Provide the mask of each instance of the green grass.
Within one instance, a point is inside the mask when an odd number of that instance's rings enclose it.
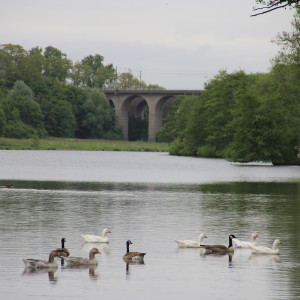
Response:
[[[38,139],[20,139],[4,138],[0,138],[0,150],[74,150],[97,151],[129,151],[168,152],[168,144],[166,143],[143,142],[143,141],[136,142],[126,141],[103,140],[89,139],[56,138]]]

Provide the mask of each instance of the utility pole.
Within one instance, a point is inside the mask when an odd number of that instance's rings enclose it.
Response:
[[[140,69],[140,89],[142,86],[142,71]]]

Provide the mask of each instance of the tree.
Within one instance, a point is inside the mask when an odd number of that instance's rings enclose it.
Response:
[[[93,71],[92,70],[91,66],[80,63],[75,63],[75,64],[72,69],[70,75],[71,80],[74,85],[79,87],[83,87],[87,86],[87,81],[88,83],[90,79]]]
[[[105,94],[97,92],[91,92],[88,97],[82,106],[83,114],[80,126],[81,130],[81,137],[86,138],[101,138],[120,139],[122,136],[120,131],[116,129],[115,124],[115,118],[114,114],[106,97]]]
[[[113,66],[114,65],[110,64],[106,66],[104,66],[103,61],[104,61],[104,57],[98,54],[94,55],[90,55],[84,58],[80,63],[84,66],[89,66],[90,68],[90,72],[85,83],[85,86],[90,87],[97,87],[101,88],[105,86],[105,84],[107,84],[115,79],[116,75],[116,71]]]
[[[2,101],[2,100],[4,97],[4,93],[0,87],[0,136],[3,136],[4,130],[6,123],[6,119],[3,106]]]
[[[59,50],[58,49],[51,46],[47,46],[49,47],[46,47],[44,52],[45,64],[44,75],[51,78],[65,83],[67,78],[68,78],[71,67],[72,69],[72,64],[71,60],[67,59],[67,56]]]
[[[129,72],[125,73],[121,73],[116,79],[116,80],[111,83],[110,88],[121,89],[129,89],[146,88],[146,86],[145,82],[139,80],[139,79]]]
[[[300,164],[300,160],[297,156],[300,145],[300,117],[299,119],[300,111],[300,63],[300,6],[296,11],[292,23],[293,28],[292,33],[282,32],[284,33],[278,35],[275,42],[281,46],[282,48],[278,55],[273,60],[273,64],[271,74],[275,84],[278,97],[286,108],[286,112],[285,117],[288,124],[288,129],[285,134],[289,137],[288,138],[286,145],[287,150],[285,156],[285,163],[296,163]]]
[[[11,89],[10,94],[15,100],[20,96],[24,98],[29,101],[34,101],[33,98],[33,94],[31,90],[23,81],[19,80],[20,81],[16,81],[14,85],[12,91]]]
[[[6,124],[6,120],[3,108],[2,107],[1,102],[0,104],[0,136],[2,136],[4,132],[4,129]]]
[[[76,121],[73,113],[71,104],[64,100],[59,100],[56,98],[52,97],[49,99],[43,99],[41,106],[42,111],[44,116],[44,121],[45,127],[47,131],[50,136],[59,137],[73,137],[76,129]]]
[[[46,133],[43,122],[43,116],[40,110],[39,104],[34,101],[33,94],[29,87],[22,81],[17,81],[14,85],[13,89],[9,91],[8,96],[2,101],[3,105],[6,116],[7,124],[6,123],[5,134],[6,136],[22,138],[27,138],[36,135],[40,137],[45,137]],[[22,123],[24,128],[22,130]],[[16,125],[14,129],[14,124]]]
[[[93,87],[104,88],[109,86],[111,82],[113,82],[116,78],[117,76],[116,71],[113,66],[114,65],[110,65],[103,67],[99,67],[96,71],[93,78]]]
[[[42,53],[43,52],[42,48],[38,47],[33,47],[35,48],[30,49],[28,54],[25,58],[25,70],[22,79],[24,82],[34,90],[34,92],[38,91],[37,87],[42,86],[45,80],[43,76],[43,72],[45,68],[45,59]]]
[[[293,29],[292,32],[285,32],[279,33],[273,41],[275,43],[282,47],[278,54],[273,61],[276,64],[282,63],[287,64],[300,64],[300,6],[294,15],[294,18],[291,23]]]
[[[75,136],[80,138],[81,127],[82,120],[84,116],[84,114],[83,105],[87,98],[88,94],[87,92],[80,88],[72,85],[66,85],[64,89],[64,99],[71,104],[73,113],[75,117],[76,121],[76,125]]]
[[[268,13],[274,10],[289,7],[287,6],[294,7],[299,7],[300,0],[267,0],[269,1],[261,0],[256,0],[256,2],[258,5],[258,7],[254,7],[253,10],[258,13],[254,13],[254,14],[250,16],[255,16],[263,14]]]
[[[25,68],[24,65],[24,61],[27,53],[22,46],[10,44],[4,44],[0,46],[0,86],[4,86],[10,89],[17,80],[22,80],[23,78],[22,74]]]
[[[235,90],[245,85],[246,75],[243,71],[239,71],[229,74],[225,71],[220,71],[205,87],[205,91],[202,96],[198,101],[194,101],[194,105],[186,116],[187,120],[186,125],[181,134],[180,144],[177,139],[177,146],[181,146],[181,155],[194,155],[210,157],[224,157],[224,150],[232,138],[231,132],[228,129],[227,125],[232,119],[232,110],[235,103],[234,94]]]

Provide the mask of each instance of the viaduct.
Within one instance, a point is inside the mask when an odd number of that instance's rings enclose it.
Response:
[[[145,107],[149,108],[148,140],[152,142],[156,140],[156,131],[162,127],[163,123],[163,118],[165,118],[172,104],[175,100],[176,96],[181,95],[201,95],[202,90],[165,90],[155,89],[151,90],[147,89],[124,89],[120,90],[112,89],[100,89],[99,91],[104,93],[114,107],[117,120],[117,125],[123,128],[124,136],[128,141],[128,125],[129,117],[133,116],[134,117],[143,119]]]

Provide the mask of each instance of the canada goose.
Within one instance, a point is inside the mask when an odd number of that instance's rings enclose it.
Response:
[[[213,245],[201,245],[207,252],[212,253],[230,253],[234,252],[234,248],[232,243],[232,239],[235,238],[237,238],[232,234],[230,235],[229,236],[229,246],[227,247],[223,245],[217,245],[219,244]]]
[[[65,248],[65,244],[66,240],[67,239],[63,238],[61,240],[61,248],[58,248],[55,250],[59,251],[61,256],[69,256],[70,254],[67,248]]]
[[[279,250],[278,245],[283,244],[279,239],[275,239],[274,243],[273,244],[272,248],[267,247],[263,246],[251,246],[251,250],[253,254],[279,254]]]
[[[69,256],[70,254],[68,250],[68,249],[65,248],[65,244],[66,240],[67,239],[63,238],[61,240],[61,248],[59,248],[55,249],[59,251],[61,256]],[[64,263],[64,261],[62,258],[61,260],[61,264],[63,267]]]
[[[130,252],[129,249],[129,245],[132,244],[133,244],[129,239],[126,243],[127,251],[125,255],[123,256],[123,260],[127,262],[131,262],[142,263],[144,262],[144,257],[146,253],[134,252]]]
[[[83,234],[81,235],[85,242],[90,243],[109,243],[109,240],[107,234],[112,232],[111,231],[109,228],[105,228],[102,233],[102,236],[93,235],[89,235]]]
[[[66,257],[62,257],[66,262],[67,260],[68,265],[96,265],[98,264],[98,260],[96,259],[95,254],[101,254],[101,253],[97,248],[93,248],[90,250],[89,257],[90,258],[76,257],[71,257],[73,256]]]
[[[57,256],[61,257],[61,251],[58,249],[54,250],[53,250],[50,252],[48,261],[44,260],[36,259],[23,259],[26,268],[57,268],[58,266],[58,265],[54,259]]]
[[[202,244],[204,238],[207,238],[207,235],[204,233],[203,233],[199,235],[198,241],[188,240],[175,240],[175,241],[178,245],[178,247],[193,248],[198,248],[203,246],[199,246]]]
[[[252,233],[251,237],[251,241],[241,241],[236,238],[233,238],[232,241],[233,245],[238,248],[251,248],[251,246],[256,246],[257,243],[256,238],[259,237],[258,233],[254,232],[255,233]]]

